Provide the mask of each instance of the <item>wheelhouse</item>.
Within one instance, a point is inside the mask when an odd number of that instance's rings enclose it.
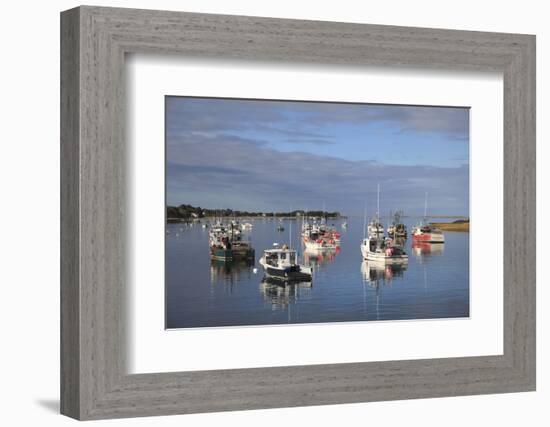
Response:
[[[296,255],[296,251],[292,249],[273,249],[264,251],[266,264],[276,267],[287,265],[292,265],[296,264],[297,257]]]

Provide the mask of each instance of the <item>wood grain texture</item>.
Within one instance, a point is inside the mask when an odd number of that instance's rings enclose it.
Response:
[[[61,389],[62,413],[78,419],[93,419],[327,404],[535,390],[535,36],[446,30],[125,9],[82,7],[62,13],[62,143],[62,370]],[[128,375],[125,368],[125,300],[128,275],[126,260],[126,169],[124,55],[128,53],[174,54],[193,57],[272,61],[352,67],[374,65],[447,69],[501,71],[504,76],[504,213],[504,355],[497,356],[244,369],[211,371]]]
[[[62,166],[61,181],[61,245],[61,293],[60,297],[61,321],[60,353],[61,357],[60,381],[61,391],[61,412],[76,418],[80,413],[80,383],[79,378],[80,368],[79,321],[80,317],[79,272],[79,165],[79,103],[80,89],[78,76],[80,67],[79,58],[79,10],[65,12],[61,21],[61,109],[60,113],[61,121],[60,137],[61,136],[60,162]]]

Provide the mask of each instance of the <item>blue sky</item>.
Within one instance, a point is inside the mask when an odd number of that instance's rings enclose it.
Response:
[[[329,103],[177,97],[166,97],[167,201],[169,205],[189,204],[203,207],[263,211],[284,211],[290,209],[318,209],[337,210],[349,215],[362,215],[365,203],[375,209],[377,183],[381,188],[381,212],[400,209],[411,215],[422,214],[425,192],[429,192],[429,214],[468,215],[469,149],[469,108]]]

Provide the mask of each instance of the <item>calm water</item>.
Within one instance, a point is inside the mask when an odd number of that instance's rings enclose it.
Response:
[[[274,324],[463,317],[469,316],[469,233],[445,232],[446,244],[412,247],[411,237],[406,241],[405,248],[409,256],[408,266],[401,268],[381,267],[362,261],[359,247],[363,234],[363,218],[349,218],[347,230],[340,227],[343,220],[328,221],[337,226],[342,235],[340,250],[336,252],[314,253],[304,252],[299,243],[300,221],[284,220],[285,232],[276,232],[277,221],[269,220],[243,221],[255,224],[248,234],[256,251],[256,261],[253,265],[210,262],[208,244],[208,229],[203,229],[200,224],[168,224],[166,239],[166,328],[173,328]],[[258,262],[264,248],[272,248],[274,242],[289,243],[289,222],[292,222],[292,246],[299,248],[300,262],[315,266],[313,282],[286,286],[268,283]],[[406,222],[409,232],[418,219],[408,218]]]

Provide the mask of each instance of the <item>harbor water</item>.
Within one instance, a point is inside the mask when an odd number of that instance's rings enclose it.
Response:
[[[204,219],[200,222],[167,224],[166,241],[166,302],[166,328],[184,328],[339,322],[350,321],[381,321],[469,317],[469,232],[445,232],[445,244],[413,244],[410,231],[419,218],[404,218],[410,236],[403,245],[409,257],[407,265],[396,267],[381,265],[362,260],[360,246],[363,235],[363,218],[351,218],[327,221],[329,225],[335,224],[342,237],[339,250],[319,252],[305,251],[300,242],[301,220],[288,219],[281,222],[272,219],[242,220],[253,224],[253,229],[243,232],[243,236],[250,239],[255,250],[255,262],[230,263],[210,260],[208,232],[202,225],[209,222]],[[312,282],[286,284],[267,279],[258,261],[264,249],[273,248],[274,243],[285,244],[290,242],[292,247],[298,249],[300,263],[314,266]],[[285,231],[276,231],[281,223]],[[346,220],[347,228],[341,227]]]

